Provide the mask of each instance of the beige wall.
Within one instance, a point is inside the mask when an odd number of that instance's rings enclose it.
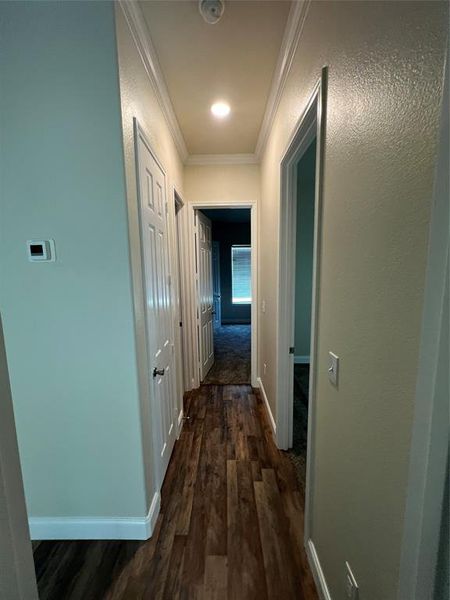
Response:
[[[259,165],[247,164],[240,165],[211,165],[199,166],[189,165],[185,167],[184,174],[185,195],[188,202],[209,202],[213,205],[232,201],[233,202],[252,203],[258,201],[260,196],[260,172]]]
[[[396,595],[422,306],[427,243],[447,19],[444,2],[312,2],[292,67],[262,161],[260,252],[260,300],[266,300],[266,315],[260,315],[259,374],[265,361],[268,374],[261,376],[273,411],[276,415],[276,376],[278,231],[280,196],[280,159],[324,65],[329,65],[328,102],[324,181],[323,238],[321,249],[321,286],[319,302],[317,416],[315,431],[315,477],[312,516],[312,536],[334,600],[344,600],[344,564],[347,559],[353,567],[364,600],[392,600]],[[342,358],[339,391],[329,384],[326,373],[327,354],[330,349]]]
[[[167,178],[169,194],[172,194],[173,185],[183,196],[183,165],[153,89],[120,6],[116,2],[116,23],[123,133],[130,247],[133,289],[137,357],[144,449],[144,458],[146,462],[148,509],[155,490],[155,483],[153,473],[149,404],[148,368],[146,347],[144,294],[142,284],[138,207],[135,164],[133,120],[136,117],[147,136],[158,159],[162,165]],[[169,202],[170,211],[174,209],[173,202]]]

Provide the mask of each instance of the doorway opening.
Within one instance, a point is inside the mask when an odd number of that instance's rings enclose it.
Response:
[[[310,365],[311,325],[313,273],[314,233],[315,209],[315,179],[317,142],[315,136],[298,161],[296,172],[295,266],[294,273],[294,347],[292,425],[292,442],[288,452],[289,457],[294,465],[300,487],[304,496],[306,479],[307,442]]]
[[[326,101],[327,69],[325,66],[300,119],[281,163],[281,204],[280,223],[278,352],[277,419],[276,426],[277,444],[280,449],[289,450],[296,464],[300,486],[304,492],[304,538],[306,550],[310,561],[314,561],[315,551],[310,535],[312,516],[312,499],[314,482],[314,443],[316,404],[317,344],[317,321],[320,280],[320,260],[322,217],[323,150],[326,131]]]
[[[201,384],[224,385],[252,384],[252,305],[254,301],[255,278],[252,265],[254,254],[252,243],[252,212],[250,208],[204,208],[195,210],[196,275],[197,281],[198,307],[199,381]]]

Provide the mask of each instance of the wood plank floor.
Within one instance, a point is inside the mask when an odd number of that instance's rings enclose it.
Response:
[[[186,406],[187,420],[175,448],[163,486],[161,511],[152,539],[145,542],[103,541],[41,542],[35,549],[35,562],[41,600],[87,599],[98,600],[137,599],[240,600],[289,599],[314,600],[318,598],[303,548],[303,501],[291,462],[274,444],[261,400],[251,386],[203,386],[187,398]]]

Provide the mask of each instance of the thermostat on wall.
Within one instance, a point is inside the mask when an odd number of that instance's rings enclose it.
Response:
[[[32,262],[55,262],[55,247],[54,240],[28,240],[27,243],[28,259]]]

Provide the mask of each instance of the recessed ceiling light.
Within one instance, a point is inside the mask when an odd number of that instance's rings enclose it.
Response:
[[[227,103],[223,102],[215,102],[211,107],[211,111],[214,116],[218,118],[223,118],[229,115],[230,111],[230,107]]]

